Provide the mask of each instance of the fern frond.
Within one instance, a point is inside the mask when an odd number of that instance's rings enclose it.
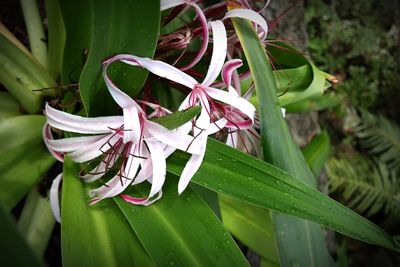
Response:
[[[390,170],[400,172],[400,127],[387,119],[381,115],[374,115],[365,110],[360,110],[361,115],[354,127],[352,127],[353,132],[362,147],[367,150],[369,154],[375,157],[380,161],[386,164]]]
[[[342,197],[342,202],[349,207],[369,217],[382,210],[386,215],[393,214],[400,217],[400,184],[396,176],[396,171],[390,171],[386,164],[378,161],[375,161],[359,156],[349,159],[345,158],[335,159],[330,159],[327,164],[326,168],[329,178],[329,187],[331,193],[340,192]]]

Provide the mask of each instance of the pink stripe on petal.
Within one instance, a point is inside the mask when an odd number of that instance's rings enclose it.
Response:
[[[189,69],[195,65],[200,61],[207,49],[209,40],[209,32],[207,24],[207,20],[203,12],[198,5],[193,2],[187,2],[187,4],[191,5],[195,10],[200,21],[202,29],[202,44],[196,55],[192,61],[188,64],[182,67],[180,67],[181,70],[185,70]]]
[[[152,204],[158,200],[162,197],[162,190],[160,190],[157,195],[157,196],[150,200],[148,199],[150,198],[137,198],[123,194],[120,195],[120,197],[124,199],[127,202],[137,205],[148,206]]]
[[[253,127],[253,122],[250,120],[246,120],[244,121],[238,121],[228,122],[225,126],[225,127],[238,130],[242,130],[249,129]]]
[[[137,205],[145,203],[147,200],[147,198],[138,198],[123,194],[122,194],[119,196],[127,202]]]
[[[54,138],[52,134],[51,129],[49,124],[45,123],[45,124],[42,130],[42,134],[44,143],[48,150],[53,156],[55,158],[59,161],[62,162],[64,161],[64,156],[63,154],[58,152],[52,148],[51,149],[49,141],[50,142],[54,140]]]
[[[222,78],[228,89],[231,85],[231,82],[233,73],[236,69],[242,66],[243,64],[241,59],[233,59],[228,61],[223,65],[222,72]]]

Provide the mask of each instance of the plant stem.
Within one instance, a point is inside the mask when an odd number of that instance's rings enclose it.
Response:
[[[38,6],[36,0],[20,0],[21,5],[26,26],[27,30],[32,54],[34,57],[42,66],[47,67],[47,51],[46,36],[45,36],[41,18],[39,12]]]
[[[46,248],[53,229],[55,224],[55,220],[52,214],[50,206],[49,200],[41,197],[35,186],[28,195],[21,215],[17,225],[22,235],[24,236],[28,243],[36,254],[41,257],[43,255]]]

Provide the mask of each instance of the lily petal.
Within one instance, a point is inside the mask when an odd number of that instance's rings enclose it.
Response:
[[[130,155],[127,162],[126,167],[129,171],[125,174],[122,175],[127,175],[126,177],[122,177],[119,175],[114,176],[113,178],[104,185],[89,192],[89,195],[93,196],[92,201],[91,199],[90,204],[95,204],[103,199],[115,196],[119,194],[125,190],[132,182],[135,175],[139,167],[140,159],[134,156],[133,157],[135,150],[135,146],[132,145],[130,149]]]
[[[264,34],[262,38],[261,37],[261,41],[265,40],[268,33],[268,25],[265,19],[258,13],[250,9],[234,9],[232,10],[227,12],[224,17],[223,20],[229,18],[235,18],[235,17],[249,20],[255,23],[261,27],[264,32]]]
[[[185,3],[187,1],[183,0],[161,0],[160,3],[160,10],[163,11],[170,8],[178,6]]]
[[[219,101],[223,102],[232,106],[239,110],[253,121],[254,119],[255,107],[249,102],[243,98],[237,95],[224,91],[209,87],[207,88],[206,89],[206,93],[211,97]]]
[[[103,64],[103,78],[108,89],[113,98],[121,108],[126,109],[124,108],[129,108],[133,106],[140,110],[140,106],[130,97],[125,93],[118,88],[108,76],[107,71],[109,65],[114,62],[112,61],[105,61],[108,63]]]
[[[176,131],[172,131],[154,122],[146,121],[146,125],[145,128],[149,135],[153,137],[163,143],[170,146],[189,153],[193,154],[197,154],[201,153],[202,149],[202,144],[194,141],[192,136]]]
[[[62,130],[66,131],[79,133],[86,134],[110,133],[114,129],[119,128],[123,123],[123,116],[113,116],[92,118],[88,118],[70,114],[65,112],[59,111],[53,108],[46,104],[45,111],[48,123],[53,127]]]
[[[222,118],[210,124],[209,128],[207,130],[207,134],[210,135],[215,133],[221,130],[226,126],[227,122],[228,122],[226,118]]]
[[[151,158],[153,168],[152,183],[151,189],[150,191],[149,198],[153,197],[153,196],[161,190],[163,184],[164,184],[166,173],[166,163],[164,155],[163,146],[161,143],[157,142],[146,142],[147,146],[148,146]]]
[[[50,147],[50,142],[54,140],[54,138],[52,134],[51,129],[49,124],[45,123],[45,124],[42,130],[42,134],[44,143],[48,150],[58,161],[63,162],[64,160],[64,155],[58,151]]]
[[[135,106],[131,106],[131,107],[123,109],[124,117],[124,124],[123,141],[124,143],[133,142],[138,142],[140,138],[140,124],[138,111]]]
[[[163,78],[176,82],[192,89],[198,82],[193,78],[187,74],[180,70],[168,64],[161,61],[149,59],[150,58],[143,58],[127,54],[119,54],[105,61],[104,64],[108,64],[110,62],[121,61],[127,64],[134,66],[138,66],[146,69],[152,73]]]
[[[60,152],[70,152],[75,151],[82,148],[83,147],[92,144],[109,135],[97,135],[95,136],[88,136],[76,137],[66,138],[55,140],[48,140],[48,146],[53,150]]]
[[[106,151],[107,151],[116,144],[116,142],[121,138],[116,135],[115,135],[111,137],[111,135],[107,135],[98,141],[95,142],[82,147],[79,149],[69,154],[70,158],[75,162],[79,163],[88,161],[93,159],[101,155]]]
[[[228,61],[223,65],[222,72],[222,78],[227,87],[230,92],[231,90],[231,83],[233,72],[238,68],[242,66],[243,64],[241,59],[233,59]],[[237,91],[235,90],[234,90],[235,92]]]
[[[150,201],[149,198],[136,198],[128,195],[122,194],[119,196],[127,202],[137,205],[149,206],[158,200],[162,197],[162,190],[160,190],[155,198],[152,198]]]
[[[227,39],[225,27],[222,21],[213,21],[208,23],[211,27],[213,34],[213,50],[210,64],[205,78],[201,85],[209,86],[216,80],[220,73],[222,68],[225,61],[227,49]]]
[[[179,180],[178,187],[178,193],[181,194],[185,189],[194,175],[200,167],[202,163],[205,153],[206,149],[206,145],[204,145],[204,149],[200,155],[192,155],[188,162],[186,164],[183,170]],[[202,133],[198,138],[202,140],[204,144],[206,144],[208,135],[206,133]]]
[[[63,177],[62,173],[60,173],[53,181],[51,186],[49,194],[50,202],[51,209],[54,217],[55,217],[56,221],[60,223],[61,221],[60,209],[59,200],[59,189],[60,183]]]

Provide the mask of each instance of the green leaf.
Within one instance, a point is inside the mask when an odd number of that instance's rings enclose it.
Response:
[[[121,53],[127,53],[145,57],[152,57],[156,46],[160,21],[160,6],[159,1],[126,1],[120,0],[109,2],[87,1],[76,6],[74,2],[61,0],[61,4],[67,35],[67,45],[85,34],[84,40],[78,40],[78,44],[74,44],[72,48],[68,48],[64,54],[64,58],[73,57],[64,67],[64,75],[77,77],[85,60],[82,56],[82,52],[87,52],[87,60],[84,66],[79,80],[81,97],[88,115],[101,115],[113,113],[116,107],[105,86],[102,76],[102,61],[108,57]],[[136,96],[145,82],[148,72],[142,69],[133,67],[122,63],[115,63],[110,68],[110,76],[120,87],[132,97]],[[85,19],[79,19],[79,22],[74,21],[78,15],[74,13],[81,5],[83,9],[79,11],[79,16],[85,16]],[[78,31],[73,33],[70,31]]]
[[[55,86],[56,84],[48,72],[40,64],[36,62],[0,32],[0,81],[10,93],[13,97],[17,99],[21,105],[28,113],[32,114],[41,112],[42,98],[43,95],[41,91],[34,91]],[[46,90],[42,92],[51,96],[55,95],[55,90]]]
[[[156,122],[171,130],[175,129],[180,126],[184,124],[192,119],[200,113],[201,107],[196,106],[198,107],[192,107],[186,110],[182,111],[178,111],[172,114],[165,116],[157,118],[152,119],[152,121]]]
[[[217,192],[253,205],[285,213],[316,222],[341,233],[368,243],[379,245],[400,252],[400,248],[393,238],[376,225],[332,199],[293,177],[289,174],[274,166],[225,145],[213,139],[209,139],[205,156],[202,165],[191,181]],[[167,165],[168,171],[176,175],[180,175],[189,157],[183,152],[176,151],[169,159]]]
[[[290,104],[296,103],[300,101],[320,95],[326,90],[326,79],[332,79],[333,76],[321,71],[304,56],[303,54],[284,42],[274,42],[273,45],[267,45],[267,51],[276,69],[273,72],[275,80],[276,90],[279,95],[279,102],[281,106],[285,107]]]
[[[260,41],[258,36],[249,22],[241,19],[232,19],[237,34],[249,65],[251,71],[258,97],[259,107],[261,138],[264,160],[265,160],[295,176],[293,179],[298,179],[315,189],[316,185],[313,174],[309,168],[300,150],[291,137],[287,124],[283,117],[276,95],[276,88],[273,73],[268,58]],[[275,231],[281,266],[288,266],[296,264],[302,266],[329,266],[330,258],[325,241],[321,226],[311,222],[283,214],[276,213],[272,215],[275,226]],[[317,79],[313,79],[312,84],[318,92],[325,82],[325,77]],[[302,96],[296,96],[296,99],[302,99],[309,95],[314,95],[314,88],[310,92],[308,88],[306,91],[302,92]],[[301,58],[292,57],[282,62],[289,63],[292,61],[307,61]],[[281,99],[278,101],[282,104],[287,103]],[[288,95],[292,92],[288,91],[283,97]],[[317,204],[321,207],[321,202]]]
[[[25,201],[23,209],[17,223],[18,228],[24,237],[38,256],[42,257],[46,249],[55,224],[55,220],[53,214],[51,210],[49,199],[41,196],[37,187],[34,187],[29,193]]]
[[[55,80],[59,80],[61,73],[63,54],[64,45],[66,36],[65,31],[64,25],[60,8],[59,0],[46,0],[45,3],[47,17],[48,23],[48,58],[48,70]]]
[[[318,176],[322,170],[331,152],[330,138],[328,132],[324,131],[318,135],[314,137],[308,145],[301,150],[306,160],[308,165],[316,176]]]
[[[27,266],[38,267],[44,266],[35,254],[30,248],[24,239],[18,231],[15,224],[8,215],[0,202],[0,243],[1,259],[2,265],[7,266],[23,267]]]
[[[38,115],[26,115],[0,120],[0,187],[6,189],[0,191],[0,200],[4,203],[7,210],[12,209],[23,197],[44,175],[47,171],[54,163],[54,159],[47,150],[42,143],[42,128],[46,117]]]
[[[180,197],[177,192],[177,182],[173,180],[172,174],[166,179],[169,179],[163,188],[164,193],[161,200],[147,207],[141,207],[130,204],[119,198],[114,198],[135,231],[149,255],[153,259],[157,266],[175,265],[176,266],[249,266],[246,260],[232,238],[212,211],[191,188],[187,188]]]
[[[22,114],[21,113],[20,107],[17,101],[7,92],[0,92],[0,120],[11,117],[14,117]]]
[[[59,3],[65,29],[65,43],[62,62],[61,77],[62,82],[64,85],[72,83],[78,83],[83,67],[87,60],[87,55],[91,37],[92,36],[91,25],[92,17],[93,15],[91,11],[91,1],[85,1],[59,0]]]
[[[64,163],[64,170],[62,190],[61,222],[61,236],[62,256],[63,266],[86,266],[90,267],[94,266],[98,267],[105,266],[153,266],[142,246],[121,212],[113,203],[112,200],[106,200],[94,206],[89,206],[89,201],[84,184],[78,176],[79,168],[67,157]]]
[[[342,100],[338,97],[333,94],[323,94],[325,95],[320,95],[299,101],[285,106],[286,111],[290,113],[303,112],[318,111],[330,108],[334,108],[342,103]]]
[[[237,238],[244,244],[264,258],[272,265],[279,266],[279,260],[274,233],[274,229],[272,223],[270,213],[269,211],[258,207],[256,207],[240,201],[220,195],[220,202],[222,217],[225,227]]]

